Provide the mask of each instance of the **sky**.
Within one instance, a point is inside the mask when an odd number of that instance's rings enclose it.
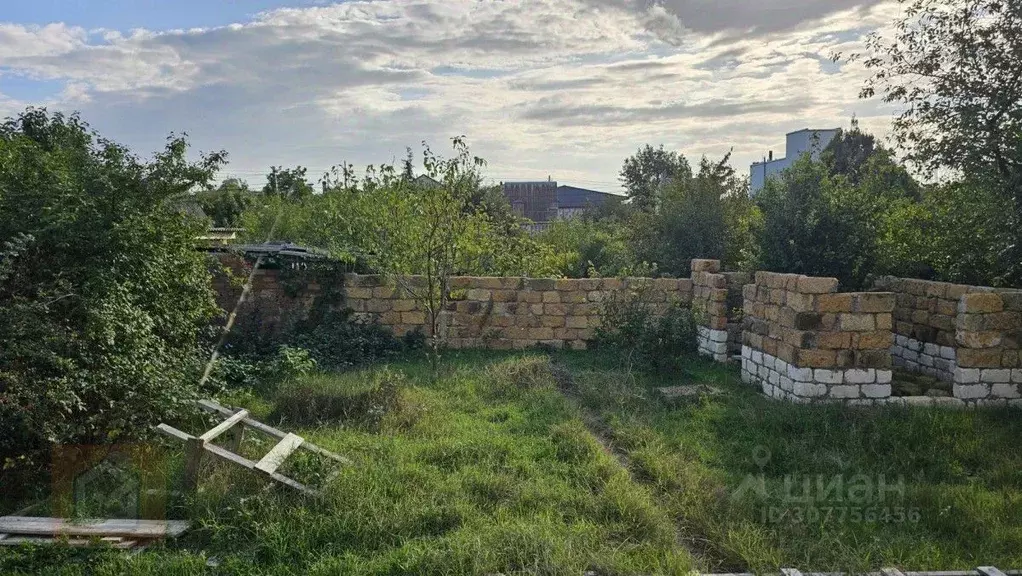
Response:
[[[5,3],[0,15],[0,118],[16,114],[29,105],[79,113],[100,133],[147,157],[161,148],[169,134],[187,134],[195,153],[226,149],[230,158],[223,177],[239,177],[260,188],[270,166],[305,166],[314,178],[341,162],[359,165],[399,162],[410,145],[417,154],[425,140],[435,152],[450,152],[450,138],[464,135],[473,154],[487,159],[486,176],[495,180],[542,180],[619,193],[618,173],[625,158],[647,143],[683,152],[694,165],[702,155],[717,159],[731,151],[731,162],[742,174],[771,150],[783,157],[784,134],[797,129],[847,127],[854,115],[862,127],[886,138],[894,109],[857,96],[868,74],[859,62],[832,61],[831,54],[861,51],[866,34],[890,28],[902,9],[895,0],[371,0],[340,2],[313,0],[34,0]]]

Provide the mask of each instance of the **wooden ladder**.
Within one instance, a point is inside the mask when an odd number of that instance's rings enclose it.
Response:
[[[197,487],[199,470],[203,455],[207,452],[222,459],[258,473],[309,496],[322,496],[321,492],[278,473],[277,469],[298,449],[303,449],[332,460],[342,465],[351,465],[350,460],[306,441],[300,436],[282,431],[252,419],[246,409],[234,411],[210,400],[201,400],[198,404],[204,410],[225,416],[224,420],[198,437],[186,433],[166,424],[160,424],[157,428],[161,433],[184,442],[186,446],[185,475],[184,481],[185,489],[192,492]],[[245,426],[278,439],[277,444],[258,461],[253,461],[237,454],[244,436]],[[230,435],[229,449],[218,446],[212,442],[224,434]],[[341,471],[339,467],[326,479],[327,484]]]

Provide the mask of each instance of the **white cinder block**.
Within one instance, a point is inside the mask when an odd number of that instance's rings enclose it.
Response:
[[[709,339],[713,342],[727,342],[728,335],[727,331],[719,330],[711,330],[709,335]]]
[[[876,370],[871,368],[869,369],[848,369],[844,375],[844,382],[851,384],[865,384],[874,383],[876,380]]]
[[[798,368],[793,365],[789,365],[787,372],[788,377],[797,382],[811,382],[813,379],[813,372],[812,368]]]
[[[745,384],[751,384],[753,381],[753,377],[751,373],[747,370],[743,370],[741,374],[742,382]]]
[[[922,342],[910,338],[907,343],[906,346],[909,350],[914,352],[918,352],[922,350]]]
[[[868,384],[862,386],[862,394],[869,398],[886,398],[891,396],[891,384]]]
[[[923,350],[924,354],[932,356],[939,356],[939,346],[933,343],[924,343]]]
[[[1011,381],[1011,371],[1007,369],[982,369],[980,376],[980,381],[984,383],[1006,383]]]
[[[844,370],[818,369],[814,369],[814,381],[819,383],[828,384],[840,384],[843,382]]]
[[[896,334],[895,337],[895,342],[897,346],[903,348],[907,346],[909,340],[905,335]]]
[[[801,382],[795,381],[793,385],[793,392],[796,396],[811,398],[822,397],[826,395],[827,391],[827,386],[822,384],[817,384],[809,382]]]
[[[956,382],[953,385],[953,396],[956,398],[966,400],[984,398],[988,397],[990,392],[989,386],[985,384],[975,384],[963,385]]]
[[[905,397],[904,399],[906,406],[919,407],[927,407],[933,405],[935,399],[930,397],[924,396],[913,396],[909,397]]]
[[[794,388],[794,381],[785,375],[781,375],[779,381],[779,385],[782,390],[786,392],[792,392]]]
[[[892,382],[893,376],[893,372],[890,370],[879,370],[879,368],[876,372],[876,382],[879,384],[888,384]]]
[[[919,362],[919,353],[908,348],[903,355],[906,361],[911,362]]]
[[[978,383],[980,380],[980,370],[972,368],[956,368],[954,371],[954,376],[953,378],[954,382],[961,384],[967,384]]]
[[[833,398],[847,399],[860,397],[860,387],[857,385],[838,385],[830,387],[829,392],[830,397]]]
[[[763,362],[763,353],[757,350],[753,350],[752,355],[752,360],[757,364],[762,364]]]
[[[775,371],[771,370],[768,375],[768,381],[771,385],[775,386],[779,385],[779,374]]]
[[[747,359],[751,359],[752,351],[750,347],[748,346],[744,346],[743,344],[742,349],[742,357]]]
[[[945,359],[952,360],[956,360],[956,352],[953,347],[945,346],[940,346],[940,357]]]
[[[1022,383],[1022,369],[1012,369],[1012,382],[1017,383]]]
[[[923,366],[929,367],[933,367],[935,359],[934,356],[922,354],[919,358],[919,363]]]
[[[1014,399],[1022,398],[1022,395],[1019,390],[1019,385],[1015,384],[993,384],[991,387],[991,396],[998,398]]]

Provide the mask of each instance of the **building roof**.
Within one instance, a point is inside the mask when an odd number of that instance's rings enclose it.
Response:
[[[588,206],[597,206],[601,205],[610,198],[620,197],[615,194],[585,189],[572,186],[562,185],[557,187],[557,202],[559,208],[580,208]]]

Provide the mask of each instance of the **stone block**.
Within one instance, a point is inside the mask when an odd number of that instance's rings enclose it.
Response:
[[[870,384],[876,381],[876,369],[847,369],[844,374],[844,382],[850,384]]]
[[[893,374],[891,370],[879,369],[876,372],[876,382],[879,384],[890,384],[893,379]]]
[[[959,301],[958,310],[961,313],[995,313],[1003,311],[1003,301],[1000,295],[993,293],[977,292],[979,293],[970,293],[963,295]]]
[[[538,292],[553,291],[556,287],[556,280],[551,278],[534,278],[525,280],[525,288],[532,291]]]
[[[835,278],[825,278],[805,276],[799,276],[797,281],[796,288],[799,292],[811,294],[823,294],[836,292],[838,287],[838,280]]]
[[[953,377],[954,382],[962,384],[972,384],[980,382],[981,370],[972,368],[963,368],[959,367],[954,370]]]
[[[854,366],[858,368],[890,368],[892,365],[892,357],[888,348],[880,350],[862,350],[854,352]]]
[[[855,312],[864,313],[889,313],[893,311],[895,304],[895,299],[894,294],[890,293],[869,292],[854,294],[853,299]]]
[[[860,387],[857,385],[837,385],[829,388],[829,397],[837,399],[843,399],[858,398],[860,395]]]
[[[803,367],[812,368],[831,368],[835,366],[835,352],[830,350],[799,350],[797,356],[797,364]]]
[[[851,334],[846,332],[822,332],[816,334],[816,346],[822,349],[830,349],[837,350],[850,348],[851,344]]]
[[[876,331],[874,332],[865,332],[858,335],[857,344],[856,349],[888,349],[893,343],[893,333],[888,331]]]
[[[980,375],[980,382],[987,383],[1007,383],[1011,381],[1011,370],[1005,369],[982,369]]]
[[[560,293],[556,291],[544,291],[542,294],[542,299],[543,303],[561,303]]]
[[[529,328],[527,334],[529,339],[536,340],[550,340],[554,339],[553,329],[548,327],[540,327],[538,328]]]
[[[1001,364],[1001,350],[997,348],[985,349],[960,348],[957,352],[957,361],[959,365],[963,367],[986,368],[998,368]]]
[[[875,316],[871,314],[839,314],[839,321],[840,329],[846,331],[873,331],[876,329]]]
[[[956,332],[956,341],[963,346],[969,348],[980,349],[997,347],[1001,344],[1003,337],[1003,333],[999,331],[991,331],[975,332],[960,330]]]
[[[577,279],[556,279],[554,289],[559,292],[577,291],[580,289],[579,280]]]
[[[1022,398],[1022,394],[1020,394],[1019,385],[1012,383],[1001,383],[991,385],[991,396],[999,398],[1014,399]]]
[[[868,384],[861,387],[863,395],[869,398],[887,398],[891,396],[891,384]]]
[[[813,372],[813,378],[815,382],[831,385],[836,384],[840,384],[843,382],[844,372],[843,370],[828,369],[815,369]]]
[[[560,328],[565,326],[565,321],[566,317],[564,316],[545,315],[540,317],[540,322],[542,327]]]
[[[990,392],[990,387],[986,384],[971,384],[965,385],[955,382],[953,385],[953,396],[958,399],[969,400],[989,397]]]
[[[411,311],[400,312],[400,322],[404,324],[413,325],[422,325],[426,323],[427,319],[426,313]]]
[[[566,327],[572,329],[585,329],[590,327],[589,318],[585,316],[568,316],[566,319]]]
[[[1013,369],[1011,372],[1011,379],[1013,383],[1018,383],[1022,384],[1022,369]]]
[[[548,304],[543,305],[544,314],[549,315],[563,316],[567,315],[567,306],[563,304]]]
[[[816,297],[817,301],[817,310],[820,312],[839,313],[852,311],[853,303],[853,294],[844,294],[832,293],[830,294],[823,294]]]
[[[1012,368],[1021,365],[1020,360],[1022,356],[1019,351],[1013,350],[1004,350],[1002,354],[1002,359],[1001,366],[1005,368]]]
[[[816,398],[826,396],[828,389],[827,385],[822,384],[818,384],[810,382],[794,381],[793,383],[792,392],[797,396],[808,398]]]
[[[796,314],[795,318],[794,327],[799,330],[818,330],[821,326],[822,318],[821,314],[813,312],[801,312]]]

